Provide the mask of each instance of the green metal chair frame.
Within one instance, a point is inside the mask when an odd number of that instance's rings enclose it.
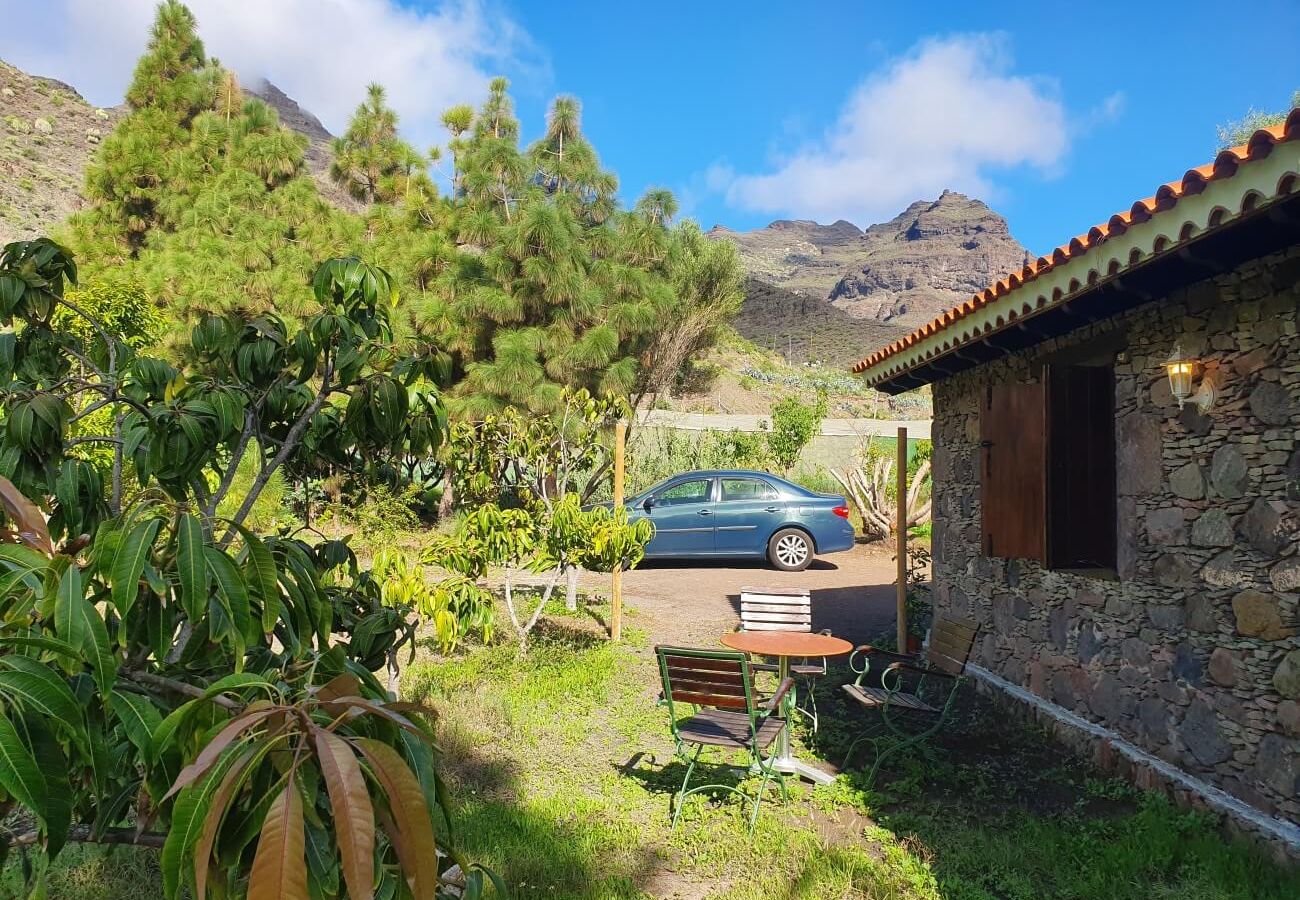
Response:
[[[872,785],[881,765],[888,757],[928,740],[948,722],[979,627],[977,623],[962,619],[938,618],[933,624],[928,645],[923,657],[908,656],[866,645],[858,646],[850,657],[849,664],[858,678],[842,687],[850,697],[868,709],[880,709],[880,721],[854,740],[845,755],[842,768],[847,768],[857,746],[864,741],[870,742],[875,750],[875,758],[867,777],[867,786]],[[922,696],[927,680],[943,680],[950,684],[939,706],[929,703]],[[889,662],[880,673],[880,688],[864,684],[872,670],[872,658],[882,658]],[[929,717],[929,723],[918,731],[903,724],[918,717]],[[905,690],[904,673],[920,676],[912,690]]]
[[[715,783],[689,788],[689,782],[705,745],[746,751],[750,759],[749,771],[761,774],[763,779],[754,797],[749,829],[752,836],[768,782],[775,776],[785,799],[789,800],[783,774],[773,766],[774,753],[764,754],[787,725],[777,714],[783,699],[794,683],[787,677],[760,707],[754,691],[750,661],[744,652],[662,646],[655,646],[663,687],[663,702],[667,707],[676,756],[687,764],[687,771],[675,799],[672,828],[677,826],[685,799],[695,793],[719,789],[745,797],[746,793],[737,786]],[[679,721],[675,704],[692,706],[692,714]],[[696,746],[693,755],[687,747]]]

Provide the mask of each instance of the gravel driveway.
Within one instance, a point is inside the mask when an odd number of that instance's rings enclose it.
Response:
[[[675,642],[712,647],[721,635],[734,630],[739,620],[739,595],[742,587],[807,587],[812,590],[813,630],[830,629],[834,634],[858,644],[893,627],[895,604],[895,566],[887,551],[870,545],[859,545],[849,551],[818,558],[803,572],[781,572],[758,560],[679,561],[647,561],[624,576],[624,602],[641,612],[640,626],[648,628],[653,642]],[[609,575],[583,573],[582,585],[592,591],[609,594]]]

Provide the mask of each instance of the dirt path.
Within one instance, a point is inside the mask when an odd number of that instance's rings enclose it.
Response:
[[[894,563],[886,552],[868,545],[859,545],[850,551],[816,559],[806,571],[795,573],[777,571],[762,561],[726,560],[703,562],[646,562],[624,576],[624,600],[640,612],[639,624],[648,629],[651,642],[676,642],[704,646],[715,646],[720,635],[734,630],[739,620],[739,597],[742,587],[808,587],[812,592],[813,630],[829,629],[835,634],[857,644],[892,627],[894,620]],[[609,591],[609,575],[586,573],[581,585],[589,591],[605,594]]]

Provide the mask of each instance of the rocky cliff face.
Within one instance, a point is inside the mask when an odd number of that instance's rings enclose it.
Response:
[[[44,234],[83,205],[81,192],[86,168],[101,140],[109,133],[124,112],[122,108],[98,109],[86,102],[72,87],[56,80],[32,76],[0,60],[0,246],[11,241],[30,239]]]
[[[925,322],[1025,264],[1027,252],[1010,234],[1004,219],[979,200],[946,190],[937,200],[915,202],[889,222],[872,225],[864,231],[843,220],[827,226],[807,221],[779,221],[746,233],[715,226],[710,236],[735,242],[750,277],[746,301],[735,326],[753,341],[785,353],[794,361],[819,360],[836,364],[851,360]]]
[[[1025,249],[1011,236],[1004,219],[979,200],[946,190],[935,202],[916,202],[890,222],[872,226],[862,235],[860,264],[840,278],[828,295],[829,302],[856,318],[867,318],[910,329],[976,293],[1009,272],[1022,268],[1028,258]]]

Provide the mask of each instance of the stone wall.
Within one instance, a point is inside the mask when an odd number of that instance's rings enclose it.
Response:
[[[937,610],[978,619],[984,628],[975,663],[1109,730],[1276,818],[1300,822],[1300,643],[1296,614],[1300,591],[1300,349],[1296,316],[1300,297],[1299,247],[1200,283],[1123,315],[939,382],[934,389],[934,585]],[[978,400],[986,383],[1031,379],[1044,355],[1117,332],[1128,346],[1116,360],[1118,579],[1047,571],[1036,562],[987,558],[981,552]],[[1189,404],[1181,413],[1169,390],[1163,366],[1175,341],[1203,361],[1220,394],[1206,417]]]

